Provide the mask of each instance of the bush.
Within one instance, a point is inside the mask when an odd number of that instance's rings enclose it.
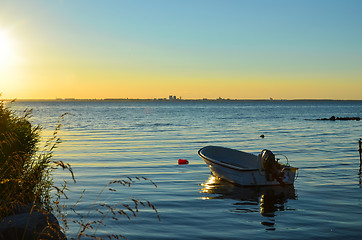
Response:
[[[60,121],[52,137],[48,140],[43,149],[39,151],[40,134],[41,128],[39,125],[32,125],[30,121],[31,115],[31,110],[26,109],[21,116],[17,116],[15,112],[6,107],[4,101],[0,101],[0,219],[13,213],[16,208],[23,205],[34,204],[40,206],[45,209],[51,211],[50,190],[54,187],[51,175],[51,171],[56,167],[60,166],[70,169],[70,166],[59,161],[52,161],[53,152],[60,140],[57,136],[57,131],[60,126]]]

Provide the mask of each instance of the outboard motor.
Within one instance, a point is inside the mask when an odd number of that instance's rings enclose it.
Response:
[[[276,162],[275,160],[275,156],[270,150],[264,149],[261,153],[261,160],[262,168],[265,172],[269,170]]]
[[[271,181],[276,180],[281,184],[282,184],[287,181],[287,177],[285,176],[281,165],[275,160],[275,156],[270,150],[264,149],[261,153],[261,159],[262,169],[265,173],[267,180],[267,181]]]

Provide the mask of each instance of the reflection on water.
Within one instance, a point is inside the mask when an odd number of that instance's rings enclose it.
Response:
[[[362,185],[362,160],[360,163],[359,172],[358,176],[359,174],[359,185],[361,189]]]
[[[274,230],[275,221],[274,217],[276,216],[275,212],[280,211],[291,210],[284,207],[288,199],[297,199],[296,193],[293,185],[283,186],[248,187],[243,187],[224,181],[213,176],[210,176],[208,180],[202,185],[201,193],[205,193],[210,195],[203,197],[204,200],[209,199],[232,199],[238,201],[233,204],[233,209],[230,210],[231,212],[240,213],[259,212],[265,219],[260,223],[266,227],[266,230]]]

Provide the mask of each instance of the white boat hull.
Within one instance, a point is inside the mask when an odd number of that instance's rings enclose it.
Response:
[[[268,181],[266,177],[265,172],[261,170],[257,166],[256,160],[258,156],[227,148],[213,146],[209,146],[199,150],[199,154],[205,162],[209,167],[212,174],[216,177],[227,181],[236,184],[244,186],[264,186],[281,185],[281,183],[276,180]],[[282,184],[288,185],[293,184],[295,179],[297,168],[288,166],[284,166],[284,175],[286,176],[285,180]],[[240,165],[235,165],[235,162],[239,160],[244,161],[242,160],[246,158],[250,158],[245,160],[250,164],[250,162],[255,161],[255,167],[244,167]],[[220,155],[225,155],[225,160],[220,159]],[[213,153],[217,152],[217,154]]]

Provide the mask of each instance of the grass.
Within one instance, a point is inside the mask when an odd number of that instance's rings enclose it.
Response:
[[[158,186],[149,179],[144,177],[123,177],[125,178],[108,182],[105,186],[99,193],[85,216],[79,213],[75,208],[81,199],[73,206],[69,207],[78,217],[74,222],[80,226],[76,235],[73,239],[80,239],[84,237],[88,239],[103,239],[97,236],[97,232],[99,228],[106,227],[105,221],[106,217],[109,223],[109,219],[118,222],[123,218],[130,220],[137,217],[141,208],[151,208],[155,213],[159,221],[161,220],[156,208],[152,203],[146,200],[141,200],[133,198],[130,199],[130,203],[125,203],[121,201],[114,204],[110,205],[105,202],[100,200],[100,198],[104,191],[117,192],[117,187],[130,187],[134,184],[141,181],[147,181],[151,183],[156,187]],[[108,239],[128,239],[123,234],[110,234],[105,236]],[[88,218],[92,214],[92,219],[96,219],[95,221]]]
[[[60,198],[68,198],[66,194],[67,188],[66,182],[60,187],[56,186],[53,181],[52,171],[58,168],[61,168],[69,171],[74,182],[76,182],[70,165],[61,161],[57,161],[53,159],[54,151],[62,141],[58,135],[62,120],[67,114],[63,114],[59,119],[52,136],[41,148],[40,145],[40,134],[42,129],[40,125],[35,125],[31,123],[32,111],[26,108],[20,116],[5,105],[4,101],[0,101],[0,219],[10,215],[14,214],[19,206],[27,206],[31,205],[31,212],[36,208],[42,211],[55,213],[62,221],[63,225],[60,230],[65,233],[68,228],[68,222],[66,210],[66,206],[60,206]],[[120,202],[113,205],[97,201],[104,191],[116,192],[115,186],[128,187],[139,181],[148,181],[157,187],[155,183],[148,179],[143,177],[125,177],[125,179],[111,181],[103,188],[85,216],[83,216],[76,211],[76,207],[82,197],[81,195],[78,202],[69,208],[79,217],[72,222],[79,224],[79,230],[77,234],[73,239],[89,238],[96,239],[102,239],[96,236],[99,227],[105,226],[103,219],[110,218],[115,221],[119,221],[120,217],[124,217],[130,221],[132,217],[136,217],[141,207],[151,208],[155,212],[158,219],[160,220],[157,210],[153,204],[148,201],[142,201],[135,199],[130,199],[131,204],[127,204]],[[123,234],[108,235],[106,239],[127,239]],[[98,220],[89,220],[89,214],[93,214],[98,213]],[[55,190],[55,194],[50,193]]]
[[[40,147],[40,140],[41,126],[32,124],[30,120],[32,116],[32,110],[25,109],[20,116],[6,106],[4,101],[0,101],[0,219],[14,214],[20,209],[28,209],[29,213],[42,212],[46,217],[57,208],[56,203],[56,199],[61,197],[64,193],[65,188],[58,188],[53,184],[52,171],[57,168],[68,169],[74,178],[70,165],[62,162],[53,160],[53,156],[54,150],[61,141],[57,134],[61,124],[61,120],[65,115],[61,116],[52,137],[47,141],[44,146]],[[50,222],[48,216],[48,227],[42,232],[37,234],[36,238],[46,237],[46,235],[59,233],[59,225]],[[54,188],[57,193],[55,199],[50,193]],[[31,224],[29,219],[25,229]],[[23,239],[25,237],[26,231],[24,231]]]
[[[0,191],[0,217],[4,217],[13,213],[14,209],[17,205],[25,205],[31,203],[36,203],[44,206],[49,201],[48,190],[51,186],[51,181],[48,169],[51,157],[51,152],[44,152],[37,155],[41,126],[32,126],[29,120],[31,116],[31,110],[24,110],[23,115],[19,117],[15,113],[5,106],[2,100],[0,103]]]

